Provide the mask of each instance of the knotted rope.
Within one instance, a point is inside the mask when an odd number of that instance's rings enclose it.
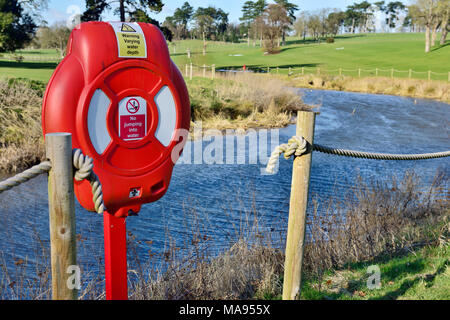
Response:
[[[272,153],[270,157],[266,168],[266,172],[273,174],[280,155],[284,153],[284,157],[287,161],[292,155],[299,156],[303,155],[307,150],[307,141],[302,137],[294,136],[290,139],[289,139],[287,144],[283,144],[276,147]]]
[[[78,181],[89,180],[92,190],[93,197],[93,201],[95,208],[96,212],[100,214],[104,212],[105,208],[103,200],[102,187],[98,177],[93,170],[93,159],[83,154],[80,149],[74,149],[73,152],[73,164],[76,170],[74,176],[75,180]]]
[[[340,149],[314,144],[312,147],[313,150],[334,155],[351,157],[368,159],[385,160],[419,160],[439,158],[450,156],[450,151],[439,152],[435,153],[417,154],[396,154],[378,153],[364,152],[344,149]],[[284,152],[285,159],[289,159],[292,155],[300,156],[306,152],[307,148],[307,142],[303,137],[293,136],[288,142],[287,144],[283,144],[275,148],[270,157],[265,171],[272,174],[274,173],[274,169],[278,161],[279,156]]]

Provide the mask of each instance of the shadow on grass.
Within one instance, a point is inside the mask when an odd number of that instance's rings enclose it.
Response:
[[[0,68],[10,68],[31,69],[51,69],[51,70],[55,69],[58,64],[59,63],[51,62],[25,62],[5,61],[0,61]]]
[[[316,43],[317,44],[319,42],[318,39],[296,39],[298,40],[286,40],[286,45],[306,44],[312,44]],[[346,39],[357,38],[366,36],[367,35],[356,34],[354,35],[340,35],[334,36],[331,38],[338,39]],[[324,43],[327,37],[322,37],[320,38],[320,43]]]
[[[444,273],[449,263],[448,261],[444,261],[434,273],[430,274],[420,275],[422,274],[416,275],[413,279],[409,279],[403,282],[401,286],[398,289],[387,292],[386,294],[375,299],[379,300],[396,299],[401,296],[405,294],[408,289],[412,287],[416,284],[421,281],[425,281],[425,286],[428,288],[432,287],[434,281],[437,276]],[[408,273],[414,274],[424,269],[425,265],[425,260],[419,259],[422,265],[420,269],[415,272],[412,270],[408,270],[407,274]],[[408,265],[407,264],[407,268],[414,268],[415,262]],[[384,276],[387,273],[383,273]]]
[[[268,66],[273,70],[273,68],[277,68],[277,67],[282,70],[286,70],[290,68],[296,68],[307,67],[305,68],[312,67],[316,67],[320,64],[311,63],[313,64],[308,64],[304,63],[306,64],[296,64],[276,65],[272,65]],[[266,73],[267,71],[267,65],[254,64],[252,65],[246,65],[247,70],[248,70],[259,73]],[[243,65],[232,65],[227,66],[221,66],[216,69],[216,71],[240,70],[242,70],[243,66]]]
[[[429,51],[432,52],[433,52],[441,49],[445,47],[450,45],[450,40],[448,40],[442,45],[440,45],[436,46]]]

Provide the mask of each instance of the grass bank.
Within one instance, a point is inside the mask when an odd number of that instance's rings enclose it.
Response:
[[[448,296],[447,288],[450,280],[447,276],[450,256],[450,213],[445,193],[448,188],[448,177],[438,173],[432,185],[426,190],[420,187],[419,178],[413,173],[408,173],[403,180],[379,181],[367,184],[357,180],[356,188],[346,201],[318,199],[308,217],[308,234],[305,248],[304,265],[303,299],[339,299],[343,298],[366,299],[370,298],[389,299],[421,299],[425,298],[444,299]],[[171,266],[169,270],[153,278],[145,274],[132,290],[134,299],[280,299],[282,291],[284,254],[284,243],[274,241],[276,237],[259,224],[257,219],[245,219],[243,232],[230,248],[217,257],[211,257],[206,250],[211,240],[203,237],[201,232],[195,235],[193,245],[190,250],[190,259],[180,256],[176,248],[170,252]],[[373,264],[377,264],[381,271],[381,289],[372,291],[365,286],[368,278],[366,267]],[[345,274],[339,283],[337,274]],[[335,295],[326,290],[336,290]],[[420,279],[428,279],[424,284]],[[323,205],[327,210],[320,210]]]
[[[295,92],[286,88],[288,84],[285,80],[274,78],[268,78],[251,74],[219,75],[214,80],[198,77],[186,81],[190,92],[192,118],[193,122],[202,121],[203,129],[216,129],[220,130],[229,129],[270,128],[283,127],[291,123],[293,113],[299,110],[310,109],[302,101],[301,97]]]
[[[387,255],[366,262],[350,264],[343,269],[332,270],[327,273],[320,283],[309,281],[303,287],[303,299],[307,300],[314,299],[341,300],[450,300],[450,244],[447,239],[441,242],[422,247],[410,248],[394,257]],[[378,286],[369,277],[373,275],[375,268],[380,271],[380,281]],[[375,286],[370,289],[367,283]]]
[[[341,91],[357,92],[378,94],[382,94],[432,99],[445,102],[450,104],[450,83],[443,81],[430,81],[418,79],[386,78],[375,77],[363,78],[359,78],[344,76],[316,75],[306,75],[291,78],[290,83],[294,86],[306,88],[321,89],[325,89]]]

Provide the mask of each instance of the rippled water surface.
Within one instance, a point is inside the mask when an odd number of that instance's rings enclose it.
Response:
[[[249,164],[248,152],[244,158],[246,164],[233,164],[199,165],[176,164],[171,185],[165,197],[155,203],[144,205],[139,217],[132,217],[127,220],[128,229],[134,235],[138,255],[144,260],[150,255],[147,241],[153,241],[151,248],[156,253],[162,253],[169,237],[180,243],[188,239],[195,225],[193,216],[199,218],[204,234],[211,237],[215,248],[226,247],[236,234],[247,215],[257,211],[263,227],[282,234],[286,228],[291,177],[291,161],[281,160],[279,171],[277,175],[261,175],[262,164]],[[449,129],[450,111],[448,104],[432,101],[390,96],[324,91],[299,90],[307,104],[320,104],[320,114],[316,119],[315,141],[319,144],[365,151],[397,153],[423,153],[450,150]],[[48,217],[46,176],[42,176],[19,187],[0,195],[0,249],[9,265],[14,258],[27,258],[32,262],[40,253],[39,239],[48,248]],[[353,184],[357,175],[368,181],[374,178],[383,180],[395,176],[401,177],[408,169],[414,169],[426,182],[431,180],[439,168],[449,173],[449,158],[423,161],[384,161],[353,159],[314,153],[311,174],[310,195],[325,199],[331,197],[342,198]],[[103,244],[102,216],[87,212],[77,204],[77,233],[81,235],[80,261],[92,261],[102,256]],[[278,130],[280,143],[286,142],[295,132],[295,125]],[[238,149],[235,137],[230,135],[224,142],[231,141]],[[209,141],[198,142],[196,148],[201,142],[204,148],[208,146]]]

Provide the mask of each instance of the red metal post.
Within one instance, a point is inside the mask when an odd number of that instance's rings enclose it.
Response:
[[[105,280],[106,300],[128,300],[127,275],[126,236],[126,218],[117,218],[112,214],[105,211],[104,214],[104,242],[105,264]]]

